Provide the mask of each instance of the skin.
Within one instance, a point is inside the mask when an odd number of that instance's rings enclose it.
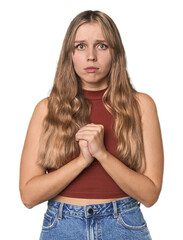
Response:
[[[108,202],[113,199],[90,199],[68,198],[57,195],[66,187],[87,167],[93,162],[94,158],[98,160],[106,171],[121,189],[122,189],[129,195],[148,207],[152,206],[157,200],[161,191],[163,172],[163,150],[160,127],[155,103],[149,95],[141,93],[137,94],[142,114],[142,123],[146,163],[146,168],[136,172],[128,168],[120,161],[109,153],[104,146],[104,126],[97,124],[89,124],[81,128],[76,135],[76,139],[79,143],[80,149],[80,155],[59,169],[46,175],[45,169],[37,165],[36,161],[38,149],[38,144],[41,131],[41,125],[48,111],[47,105],[49,99],[44,99],[37,104],[29,124],[21,159],[20,174],[20,191],[22,200],[26,207],[31,208],[36,205],[49,199],[53,198],[60,201],[72,204],[83,205]],[[83,88],[89,90],[99,90],[107,87],[107,76],[111,66],[111,56],[110,49],[103,46],[105,40],[101,30],[97,23],[88,23],[81,26],[77,31],[76,40],[78,45],[82,39],[82,45],[76,48],[72,56],[75,69],[77,73],[80,77]],[[84,70],[87,66],[97,66],[98,70],[93,73],[89,73]]]
[[[74,44],[75,48],[74,52],[72,56],[74,67],[76,72],[79,76],[82,84],[82,88],[89,90],[98,90],[103,89],[107,87],[107,76],[109,72],[111,67],[111,63],[112,59],[110,49],[102,33],[100,26],[96,23],[86,23],[79,27],[77,31]],[[98,68],[96,72],[88,72],[84,69],[91,66]]]

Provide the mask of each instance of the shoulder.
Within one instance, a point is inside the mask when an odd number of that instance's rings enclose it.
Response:
[[[142,117],[143,119],[144,115],[147,115],[156,114],[157,111],[156,104],[152,97],[145,93],[138,93],[140,92],[136,93],[136,98],[139,104],[141,112]]]
[[[48,96],[47,98],[45,98],[39,101],[36,106],[35,109],[35,110],[43,112],[47,111],[48,106],[48,102],[49,98]]]
[[[46,116],[48,112],[48,102],[49,98],[45,98],[43,99],[37,103],[34,109],[31,120],[31,123],[34,124],[42,123],[43,120]]]
[[[48,102],[49,98],[47,98],[49,97],[45,98],[39,101],[35,107],[34,112],[34,114],[36,114],[40,116],[45,116],[48,112]]]

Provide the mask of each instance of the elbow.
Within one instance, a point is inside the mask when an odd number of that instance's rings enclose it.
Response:
[[[22,199],[22,201],[25,207],[29,209],[31,209],[35,206],[29,201],[25,201],[27,200]]]
[[[26,208],[30,209],[34,207],[34,205],[30,200],[23,196],[23,194],[21,194],[21,198],[22,202]]]
[[[159,197],[159,193],[155,193],[157,194],[152,194],[154,195],[150,197],[144,201],[143,205],[148,208],[152,207],[157,201]]]
[[[28,203],[24,202],[23,201],[24,206],[29,209],[32,209],[33,207],[34,206]]]
[[[147,201],[149,202],[145,202],[143,205],[148,208],[152,207],[156,202],[157,201]]]
[[[20,190],[20,194],[22,202],[26,208],[30,209],[34,207],[36,204],[35,205],[31,199],[31,197],[27,194],[25,190],[21,189]]]
[[[22,197],[21,198],[22,202],[26,208],[30,209],[34,207],[34,206],[31,202],[27,201]]]
[[[161,190],[161,186],[155,185],[154,183],[153,188],[149,189],[149,193],[148,191],[146,195],[145,195],[143,200],[145,200],[141,203],[146,207],[149,208],[151,207],[158,201]]]

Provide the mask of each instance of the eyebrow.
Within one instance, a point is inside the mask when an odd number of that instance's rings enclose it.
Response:
[[[79,43],[86,42],[86,40],[78,40],[74,41],[74,43]],[[94,42],[106,42],[106,40],[97,40]]]

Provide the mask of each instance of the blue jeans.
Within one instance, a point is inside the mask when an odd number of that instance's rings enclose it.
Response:
[[[45,213],[40,240],[123,240],[151,240],[151,237],[147,227],[146,221],[144,219],[140,209],[140,204],[134,199],[130,197],[118,200],[107,203],[82,206],[66,204],[52,200],[48,201],[48,208],[46,213]]]

